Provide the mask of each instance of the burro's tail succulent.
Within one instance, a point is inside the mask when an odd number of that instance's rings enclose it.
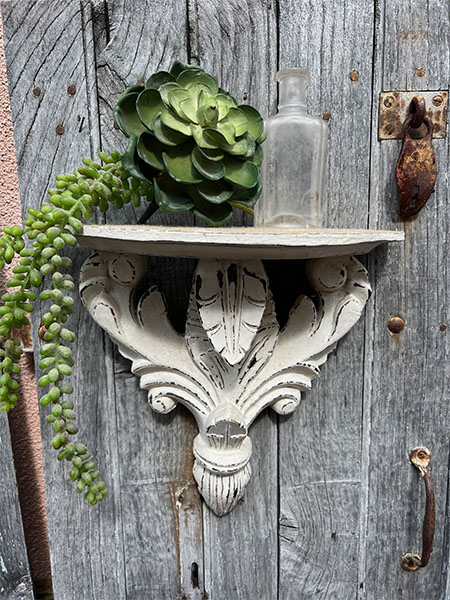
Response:
[[[131,86],[120,96],[114,110],[115,122],[130,141],[122,158],[122,166],[134,177],[150,184],[153,198],[160,209],[171,212],[191,211],[209,225],[220,226],[228,222],[235,207],[250,212],[261,191],[259,168],[263,156],[261,146],[264,139],[263,119],[256,109],[248,105],[240,104],[228,93],[219,87],[215,79],[198,66],[188,65],[175,61],[168,72],[162,71],[153,74],[144,85]]]

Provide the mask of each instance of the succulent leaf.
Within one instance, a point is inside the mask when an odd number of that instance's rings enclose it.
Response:
[[[198,147],[202,149],[214,150],[218,150],[218,144],[212,139],[207,138],[203,129],[200,125],[191,124],[191,128],[192,134]]]
[[[168,146],[176,146],[183,143],[187,140],[187,137],[183,134],[168,127],[162,123],[161,116],[157,116],[153,121],[152,126],[153,131],[156,138],[162,143]]]
[[[192,152],[191,158],[193,164],[199,173],[204,177],[210,180],[218,180],[224,177],[225,173],[224,167],[222,162],[216,161],[211,161],[202,153],[198,147],[195,147]]]
[[[248,120],[248,131],[256,141],[263,133],[264,127],[264,122],[261,116],[257,110],[252,107],[248,105],[239,105],[238,108],[244,113]]]
[[[195,187],[195,190],[202,199],[215,204],[221,204],[229,200],[233,194],[233,188],[223,180],[219,182],[205,181]]]
[[[136,105],[137,100],[140,94],[135,92],[124,95],[117,103],[113,112],[114,119],[121,130],[127,137],[133,136],[138,136],[143,132],[148,130],[148,129],[141,120],[137,112]]]
[[[218,93],[218,86],[216,80],[210,75],[203,71],[199,71],[191,69],[185,69],[177,78],[177,83],[182,87],[187,87],[194,85],[202,84],[204,86],[214,95]]]
[[[224,153],[218,149],[211,148],[213,149],[204,148],[198,145],[198,149],[200,153],[204,155],[207,159],[214,161],[219,161],[223,159],[224,155]]]
[[[233,209],[228,202],[220,204],[213,204],[202,198],[196,198],[194,206],[193,213],[207,224],[211,226],[224,226],[231,218]]]
[[[158,91],[164,104],[168,107],[170,106],[169,94],[173,92],[174,90],[178,90],[185,91],[175,82],[169,82],[159,87]]]
[[[263,157],[263,151],[262,147],[258,145],[257,147],[256,145],[255,151],[253,155],[249,160],[255,164],[257,166],[258,166],[262,163]]]
[[[143,181],[148,182],[147,178],[141,170],[140,166],[137,160],[136,161],[137,136],[131,136],[129,142],[121,160],[123,168],[131,175],[136,178]]]
[[[238,108],[230,108],[226,118],[228,122],[232,124],[234,128],[236,137],[238,137],[246,133],[248,130],[249,123],[245,113]]]
[[[154,168],[163,171],[165,167],[162,158],[162,152],[165,150],[166,146],[161,143],[153,136],[149,133],[143,133],[139,138],[137,145],[137,151],[140,158]]]
[[[179,104],[179,108],[182,116],[189,122],[197,123],[199,122],[199,118],[197,113],[198,105],[196,96],[190,97],[183,100]]]
[[[148,89],[153,89],[158,90],[163,84],[171,82],[175,82],[175,77],[170,73],[165,71],[161,71],[152,75],[147,81],[145,87]]]
[[[224,93],[220,93],[215,96],[215,99],[218,105],[219,115],[219,120],[223,120],[227,116],[230,109],[237,106],[236,101],[230,96]]]
[[[144,90],[144,86],[139,84],[138,84],[127,87],[121,94],[120,94],[117,100],[117,102],[118,102],[124,97],[129,94],[134,93],[139,93]]]
[[[180,183],[202,183],[202,177],[192,163],[191,156],[192,146],[188,143],[184,148],[179,148],[175,151],[168,150],[162,153],[162,158],[168,174],[176,181]]]
[[[137,114],[143,125],[144,124],[148,124],[146,130],[150,128],[153,121],[156,117],[164,111],[165,107],[157,90],[151,89],[146,89],[140,93],[136,101],[136,108]]]
[[[236,143],[235,136],[235,131],[233,125],[230,123],[225,123],[221,122],[217,124],[217,129],[209,127],[205,127],[203,130],[207,141],[211,141],[212,143],[216,143],[221,148],[228,145],[232,146]]]
[[[190,211],[194,205],[190,198],[186,198],[182,189],[180,194],[180,192],[167,175],[163,175],[159,180],[159,185],[156,178],[153,180],[155,196],[155,201],[162,210],[169,212],[183,212]]]
[[[183,63],[177,60],[175,60],[172,64],[170,70],[169,70],[171,75],[172,74],[175,78],[179,75],[184,71],[189,69],[195,71],[199,70],[202,71],[203,69],[197,65],[186,65]]]
[[[191,136],[192,134],[190,124],[182,119],[167,111],[161,112],[161,119],[162,123],[171,129],[179,132],[187,136]]]
[[[252,188],[257,184],[259,176],[258,168],[252,163],[248,161],[243,162],[238,159],[234,159],[230,157],[225,157],[224,160],[226,174],[225,174],[224,179],[229,182],[239,187],[248,188]]]

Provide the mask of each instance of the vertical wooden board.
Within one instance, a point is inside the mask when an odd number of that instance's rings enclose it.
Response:
[[[251,461],[252,475],[243,501],[229,515],[219,518],[204,506],[204,535],[205,589],[211,600],[225,598],[232,600],[256,598],[271,600],[277,596],[277,567],[278,559],[277,526],[278,506],[277,493],[277,418],[267,411],[251,426],[249,434],[253,444],[253,453]],[[216,0],[201,1],[189,0],[190,51],[192,59],[217,77],[221,87],[231,92],[239,103],[251,103],[265,116],[274,112],[276,95],[275,79],[277,57],[276,4],[260,0],[222,3]],[[233,225],[249,224],[250,221],[238,214],[233,217]]]
[[[91,112],[96,103],[89,96],[92,90],[92,28],[88,2],[61,3],[51,0],[40,2],[3,2],[6,53],[23,210],[38,206],[58,173],[71,171],[79,165],[82,157],[91,154],[93,146],[99,146],[97,116]],[[63,600],[74,598],[125,598],[122,532],[115,415],[116,410],[109,355],[104,349],[105,339],[77,303],[71,322],[79,338],[73,353],[77,367],[71,379],[75,389],[73,397],[80,425],[79,437],[87,443],[106,479],[110,490],[110,498],[93,510],[75,492],[74,485],[68,482],[67,465],[58,463],[51,445],[52,431],[42,418],[46,489],[53,581],[55,596]],[[75,278],[86,253],[72,253]],[[41,310],[38,306],[34,314],[34,324],[39,326]],[[54,129],[59,124],[64,126],[64,135],[58,135]],[[68,95],[68,85],[76,85],[76,95]]]
[[[301,67],[310,69],[311,80],[307,90],[308,113],[319,117],[329,112],[329,147],[326,185],[322,206],[324,227],[366,227],[367,219],[370,146],[372,87],[373,23],[374,2],[353,0],[347,2],[316,0],[280,0],[279,51],[279,68]],[[350,73],[355,73],[356,81],[351,80]]]
[[[365,380],[365,425],[364,442],[368,489],[367,545],[361,572],[362,598],[372,599],[396,597],[400,600],[440,600],[448,596],[448,520],[449,394],[448,377],[449,337],[439,326],[449,321],[449,275],[445,251],[449,241],[448,218],[448,140],[434,140],[438,175],[436,191],[416,218],[403,225],[406,235],[405,244],[374,253],[368,262],[376,285],[375,301],[370,308],[369,326],[366,339],[366,356],[372,359],[373,368],[367,370]],[[401,0],[382,4],[377,15],[377,52],[375,69],[372,159],[372,182],[370,216],[370,227],[391,228],[397,224],[398,203],[394,178],[395,165],[400,148],[400,142],[378,142],[376,135],[378,124],[378,95],[381,90],[435,90],[448,88],[449,66],[449,39],[447,34],[449,26],[448,2],[438,0],[425,4]],[[418,471],[409,464],[408,451],[422,443],[432,450],[431,474],[436,488],[436,535],[431,563],[421,572],[407,573],[400,568],[400,558],[406,552],[420,552],[425,498],[424,486]],[[405,329],[398,336],[391,336],[385,327],[388,319],[397,314],[405,319]]]
[[[362,319],[342,341],[321,369],[322,373],[293,415],[280,421],[280,598],[319,598],[354,599],[358,588],[359,520],[361,512],[361,424],[363,391],[365,314]],[[372,96],[372,68],[374,12],[373,2],[337,2],[309,1],[295,2],[280,0],[280,68],[305,67],[311,71],[311,82],[307,92],[308,112],[319,117],[325,112],[330,112],[328,171],[326,191],[323,201],[324,225],[332,227],[366,227],[369,191],[370,119]],[[349,76],[353,70],[359,74],[354,82]],[[295,287],[292,268],[289,287]]]
[[[2,450],[2,460],[0,478],[0,504],[2,508],[0,512],[0,598],[7,598],[13,600],[30,600],[34,598],[33,589],[29,568],[16,482],[7,416],[4,412],[0,417],[0,446]]]
[[[200,1],[196,0],[188,0],[190,37],[190,49],[191,61],[199,64],[217,78],[221,87],[230,92],[236,99],[238,103],[250,104],[259,110],[264,118],[274,113],[276,106],[276,87],[275,76],[277,68],[277,5],[266,0],[247,0],[243,2],[221,2],[217,0]],[[241,211],[235,209],[231,222],[233,226],[252,225],[252,218]]]
[[[130,376],[130,363],[114,352],[115,392],[119,400],[117,425],[119,441],[122,512],[124,523],[124,549],[126,560],[126,597],[139,600],[145,596],[171,599],[176,597],[197,598],[203,578],[201,503],[192,475],[192,444],[197,428],[189,412],[180,406],[168,416],[159,416],[148,406],[146,392],[140,391],[138,379]],[[126,139],[121,132],[113,127],[112,110],[119,94],[129,85],[144,81],[156,70],[168,70],[173,60],[187,61],[187,8],[176,3],[125,0],[105,3],[108,28],[105,46],[97,39],[97,74],[102,146],[106,151],[125,148]],[[195,262],[151,257],[149,261],[149,283],[158,285],[168,301],[169,316],[178,329],[184,328],[188,297]],[[156,224],[193,224],[192,215],[156,214],[151,221]],[[121,214],[107,214],[107,222],[134,222],[144,210],[127,207]],[[196,563],[198,570],[197,581],[191,578],[191,563]],[[183,501],[176,500],[182,494]]]

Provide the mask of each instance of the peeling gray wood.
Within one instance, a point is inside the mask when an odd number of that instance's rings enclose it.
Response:
[[[243,503],[236,506],[228,517],[220,518],[204,507],[205,590],[211,600],[226,598],[245,600],[256,598],[271,600],[277,596],[278,574],[277,512],[278,508],[277,489],[278,468],[277,449],[277,418],[265,411],[250,430],[254,449],[251,461],[252,475]],[[192,59],[217,76],[223,87],[232,91],[238,102],[253,104],[265,117],[274,110],[276,95],[275,75],[277,68],[276,4],[262,0],[239,2],[201,1],[189,0],[190,47]],[[233,219],[233,225],[249,224],[249,220],[237,214]]]
[[[172,415],[163,416],[155,414],[147,403],[147,392],[140,390],[137,379],[130,376],[130,363],[114,353],[115,393],[118,400],[118,441],[121,460],[119,469],[122,488],[122,512],[124,523],[124,542],[126,597],[138,600],[147,596],[170,600],[179,596],[195,600],[203,584],[203,557],[201,519],[201,501],[192,476],[192,443],[196,433],[196,427],[190,414],[179,405]],[[112,108],[124,87],[145,80],[154,72],[161,69],[168,70],[173,60],[187,61],[187,10],[178,3],[124,0],[106,3],[108,28],[108,44],[97,52],[97,74],[102,146],[105,150],[124,147],[126,141],[121,132],[113,128]],[[195,262],[155,257],[149,259],[149,278],[165,294],[171,320],[176,327],[184,327],[188,296]],[[107,214],[107,223],[134,223],[143,210],[127,207],[121,214]],[[193,224],[193,216],[166,214],[155,214],[152,224]],[[198,576],[192,578],[191,567],[195,562]],[[136,427],[139,422],[139,433],[129,436]],[[178,500],[181,493],[184,500]]]
[[[281,419],[279,433],[280,471],[280,576],[279,597],[285,599],[319,599],[354,600],[358,589],[359,518],[362,487],[360,477],[360,449],[364,362],[362,354],[364,341],[364,322],[360,322],[340,343],[323,367],[320,380],[313,383],[312,392],[306,393],[297,411],[288,419]],[[372,46],[374,11],[373,2],[327,3],[318,1],[296,2],[280,0],[280,67],[287,68],[291,66],[306,67],[311,70],[311,81],[307,94],[309,112],[320,117],[325,112],[330,112],[327,191],[323,207],[325,225],[329,227],[366,227],[369,192],[370,112],[372,89]],[[294,288],[292,269],[288,267],[290,282],[286,287]],[[350,79],[350,72],[356,70],[360,76],[355,82]]]
[[[0,597],[10,600],[30,600],[34,598],[27,556],[16,482],[7,416],[4,412],[0,417],[0,446],[2,450],[2,460],[0,478]]]
[[[99,147],[96,104],[92,97],[94,77],[92,55],[92,29],[89,2],[62,2],[47,0],[43,2],[3,2],[6,55],[23,212],[30,206],[38,206],[58,173],[73,171],[83,158]],[[51,445],[52,432],[44,418],[47,411],[42,411],[42,422],[45,478],[53,581],[55,596],[63,600],[75,598],[125,598],[123,540],[118,469],[116,407],[113,383],[113,372],[110,355],[101,350],[103,337],[78,304],[71,320],[80,341],[73,352],[78,367],[72,379],[75,390],[73,397],[80,426],[79,438],[87,443],[107,481],[110,493],[108,500],[92,511],[68,480],[67,464],[59,464]],[[78,251],[74,257],[76,271],[87,254]],[[65,135],[57,135],[55,130],[58,124],[64,125]],[[76,85],[75,96],[67,95],[68,85]],[[86,352],[86,344],[99,348],[97,353]],[[35,326],[39,324],[40,308],[33,314]],[[32,94],[35,87],[40,87],[40,95]],[[40,356],[36,353],[36,364]]]
[[[448,569],[449,551],[448,491],[449,437],[449,331],[440,331],[440,324],[449,322],[449,290],[450,284],[446,251],[449,242],[448,161],[448,141],[434,140],[438,174],[436,191],[416,218],[403,226],[406,234],[406,243],[369,257],[369,269],[377,282],[376,293],[367,318],[364,412],[363,464],[367,483],[367,521],[362,530],[366,543],[361,570],[365,575],[363,598],[373,600],[395,596],[400,600],[443,600],[449,597]],[[448,2],[435,1],[425,4],[398,0],[380,5],[376,31],[377,50],[374,75],[374,116],[372,124],[372,151],[370,227],[388,227],[397,224],[398,203],[394,180],[394,170],[400,147],[400,142],[377,142],[377,94],[382,90],[435,90],[448,88],[449,74],[449,37],[441,33],[449,29]],[[433,553],[429,565],[421,572],[414,574],[402,571],[398,564],[403,553],[420,551],[424,501],[423,483],[409,463],[408,451],[420,442],[432,450],[432,477],[436,490],[436,534]],[[393,338],[386,329],[386,320],[395,315],[402,316],[407,324],[404,331]],[[425,75],[418,77],[418,69],[424,69]]]

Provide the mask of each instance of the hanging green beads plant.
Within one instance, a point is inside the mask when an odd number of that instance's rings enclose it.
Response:
[[[231,95],[218,87],[215,79],[198,66],[191,66],[175,61],[169,72],[162,71],[152,75],[145,85],[131,86],[120,96],[114,110],[115,121],[129,139],[125,154],[99,152],[100,163],[85,157],[82,165],[72,174],[57,176],[55,187],[48,190],[49,198],[43,202],[39,210],[30,208],[24,226],[4,227],[0,242],[0,269],[18,258],[7,285],[11,290],[2,296],[0,311],[0,410],[8,411],[16,406],[20,391],[19,383],[21,347],[14,331],[29,323],[28,314],[33,311],[33,303],[44,280],[51,282],[40,294],[40,300],[49,302],[49,307],[42,319],[45,330],[39,365],[42,373],[37,385],[48,389],[40,401],[41,406],[52,405],[46,420],[54,427],[53,447],[58,451],[58,460],[71,462],[70,478],[92,506],[107,496],[106,486],[86,446],[73,438],[78,432],[73,404],[68,398],[74,389],[65,379],[71,375],[74,363],[70,346],[77,337],[66,325],[75,300],[69,295],[75,288],[72,276],[64,271],[72,267],[72,260],[64,254],[65,246],[77,246],[76,234],[82,233],[82,222],[90,219],[95,209],[106,212],[111,205],[119,209],[130,202],[136,207],[145,201],[144,221],[159,209],[168,212],[192,212],[208,225],[219,226],[229,222],[234,207],[251,213],[261,189],[258,168],[262,160],[263,120],[256,109],[247,105],[239,105]]]

